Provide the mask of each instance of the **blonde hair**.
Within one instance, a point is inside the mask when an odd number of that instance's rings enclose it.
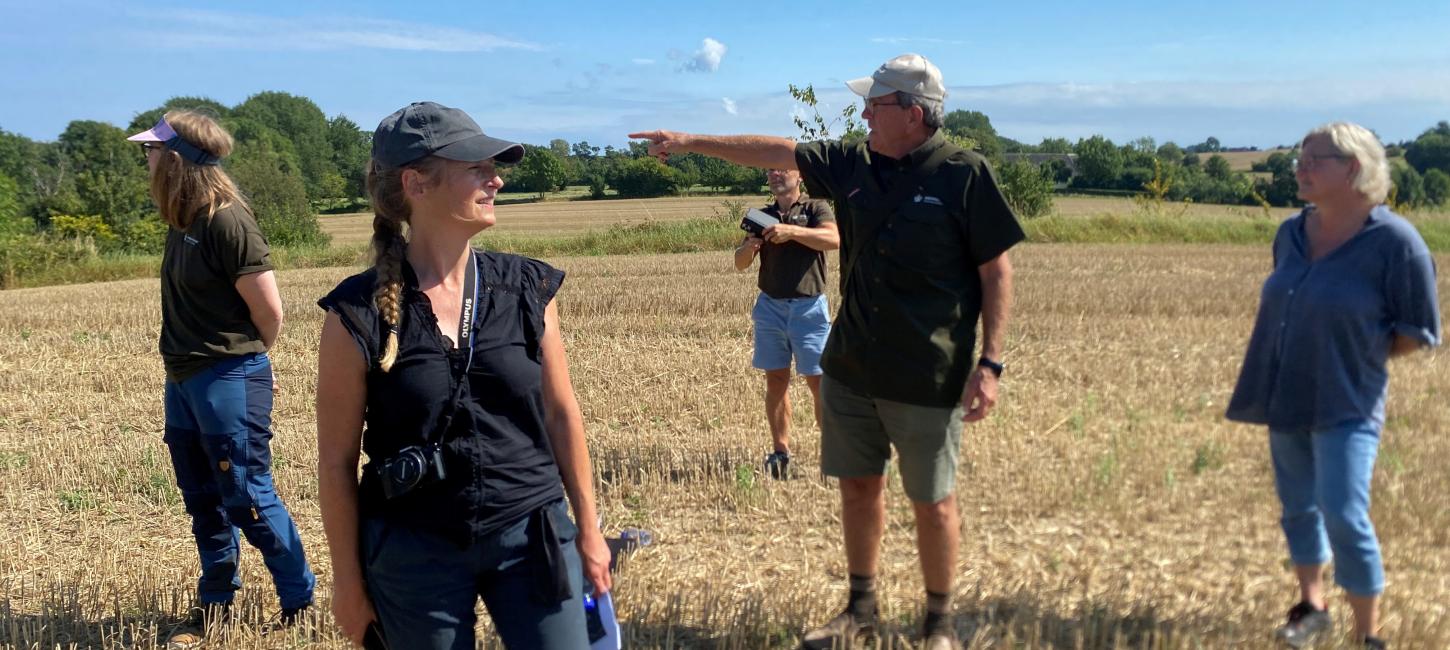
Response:
[[[1301,139],[1300,148],[1312,137],[1321,136],[1326,137],[1339,154],[1355,158],[1361,168],[1351,183],[1353,188],[1374,203],[1384,203],[1392,185],[1384,147],[1374,133],[1362,126],[1347,122],[1331,122],[1315,128]]]
[[[200,165],[185,159],[173,150],[163,148],[150,179],[150,192],[163,220],[175,229],[184,230],[190,226],[194,218],[204,210],[208,219],[220,209],[234,204],[250,210],[236,185],[225,171],[218,165]],[[188,109],[167,112],[163,118],[182,139],[221,159],[232,153],[234,143],[232,136],[211,117]]]
[[[411,208],[406,199],[403,175],[406,170],[412,169],[423,175],[425,183],[435,178],[444,163],[442,159],[430,156],[399,167],[388,167],[374,158],[369,161],[366,179],[366,187],[374,214],[372,244],[377,275],[374,292],[374,301],[384,322],[389,328],[379,362],[382,372],[389,372],[396,360],[398,349],[398,331],[401,319],[402,285],[402,263],[407,241],[405,225],[410,227]]]

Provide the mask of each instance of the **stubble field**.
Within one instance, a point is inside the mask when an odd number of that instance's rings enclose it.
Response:
[[[991,417],[965,431],[957,494],[964,528],[954,598],[957,628],[970,648],[1270,648],[1270,632],[1296,597],[1279,530],[1264,431],[1222,420],[1270,258],[1266,247],[1025,245],[1014,251],[1017,298],[1009,334],[1001,402]],[[817,477],[818,439],[803,383],[792,387],[799,476],[783,483],[765,479],[758,466],[769,446],[761,403],[763,381],[749,366],[753,273],[734,274],[726,252],[682,255],[551,259],[569,272],[559,302],[575,385],[584,411],[606,536],[632,525],[653,531],[655,543],[623,559],[615,586],[627,648],[790,648],[801,629],[829,618],[845,601],[845,573],[835,488]],[[7,291],[0,306],[0,647],[153,648],[185,613],[197,573],[196,556],[163,443],[156,280]],[[1394,362],[1389,414],[1374,485],[1374,515],[1387,560],[1384,635],[1403,648],[1450,648],[1450,476],[1447,472],[1450,381],[1443,353]],[[208,647],[343,648],[327,611],[330,571],[318,509],[313,418],[315,346],[322,315],[313,302],[354,269],[290,270],[279,275],[289,322],[274,357],[282,392],[274,413],[277,488],[296,518],[319,581],[319,606],[300,627],[260,634],[277,605],[257,553],[245,549],[241,618]],[[887,646],[905,648],[919,626],[921,594],[909,505],[893,478],[880,582]],[[1348,609],[1337,593],[1333,611],[1340,630],[1348,629]]]

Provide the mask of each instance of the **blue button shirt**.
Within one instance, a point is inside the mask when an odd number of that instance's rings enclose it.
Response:
[[[1382,205],[1373,209],[1360,232],[1318,260],[1310,261],[1304,219],[1312,207],[1282,223],[1273,245],[1274,268],[1263,285],[1260,307],[1241,372],[1226,414],[1232,420],[1266,425],[1275,430],[1320,430],[1354,420],[1383,424],[1388,378],[1386,364],[1394,335],[1406,336],[1428,345],[1439,345],[1441,332],[1434,263],[1430,251],[1412,224]]]

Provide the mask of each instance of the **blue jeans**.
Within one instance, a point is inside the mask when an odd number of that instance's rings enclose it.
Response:
[[[1270,444],[1277,491],[1283,508],[1281,521],[1292,561],[1297,565],[1320,565],[1335,559],[1335,582],[1354,596],[1373,596],[1383,592],[1384,576],[1379,545],[1369,516],[1371,480],[1379,441],[1379,427],[1366,420],[1317,431],[1270,431]]]
[[[755,368],[767,371],[790,368],[793,354],[797,373],[804,376],[822,375],[820,360],[830,329],[829,309],[825,295],[801,298],[778,299],[772,298],[761,292],[751,312],[754,329],[754,354],[752,363]]]
[[[365,519],[361,525],[361,548],[366,586],[390,648],[474,649],[475,604],[481,596],[501,640],[507,648],[538,650],[576,650],[589,647],[584,615],[582,562],[575,546],[578,530],[569,518],[564,499],[544,507],[556,523],[555,540],[540,540],[537,527],[530,526],[531,514],[520,518],[494,534],[465,547],[435,533],[392,524],[378,518]],[[567,574],[569,598],[558,603],[539,599],[534,589],[541,568],[535,544],[557,544]]]
[[[165,382],[165,437],[186,511],[191,517],[202,569],[197,595],[201,604],[230,603],[242,583],[238,573],[239,533],[261,552],[284,610],[311,604],[316,580],[308,565],[296,526],[275,491],[270,470],[271,411],[273,405],[271,365],[266,354],[255,354],[222,361],[181,382]]]

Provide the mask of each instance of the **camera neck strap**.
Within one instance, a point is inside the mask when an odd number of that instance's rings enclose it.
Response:
[[[448,431],[463,399],[468,380],[467,374],[471,367],[473,356],[472,332],[478,309],[478,274],[476,254],[470,247],[469,262],[465,274],[457,339],[457,346],[466,351],[466,360],[462,376],[456,378],[455,388],[436,427],[424,440],[425,444],[441,443]]]
[[[456,340],[458,347],[466,351],[465,373],[470,369],[473,357],[472,332],[478,304],[477,267],[476,254],[470,246],[469,255],[469,262],[466,269],[462,295],[458,330]]]

